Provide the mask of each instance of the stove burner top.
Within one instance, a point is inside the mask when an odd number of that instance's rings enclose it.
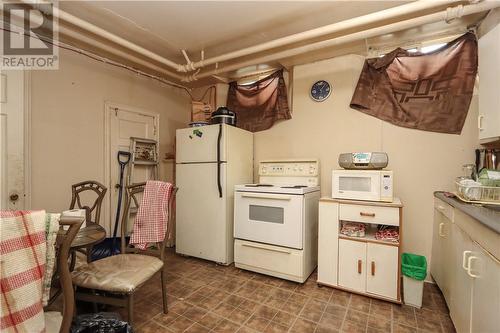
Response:
[[[309,186],[303,185],[294,185],[292,186],[283,186],[280,188],[285,188],[294,189],[305,188]]]
[[[275,185],[269,184],[246,184],[245,187],[272,187]]]

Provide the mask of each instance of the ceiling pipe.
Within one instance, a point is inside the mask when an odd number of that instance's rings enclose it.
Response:
[[[483,1],[477,4],[463,6],[459,5],[459,9],[451,11],[447,10],[391,24],[358,32],[343,36],[298,47],[261,57],[204,72],[198,75],[187,75],[183,80],[187,82],[239,69],[248,66],[275,61],[286,58],[325,48],[378,36],[416,27],[417,26],[440,21],[451,20],[450,13],[456,13],[455,15],[465,16],[489,10],[500,7],[500,1]]]
[[[170,77],[179,80],[183,80],[184,76],[175,72],[169,71],[159,66],[157,66],[145,60],[132,55],[126,52],[120,50],[101,42],[95,40],[81,33],[75,31],[63,26],[59,26],[59,33],[88,44],[95,46],[101,50],[105,51],[121,58],[123,58],[139,65],[146,67],[155,71],[166,75]],[[18,11],[11,11],[10,14],[18,23],[19,26],[22,27],[22,23],[25,18],[22,14],[20,17]],[[60,39],[56,41],[61,42]]]
[[[54,6],[52,15],[60,20],[70,23],[78,27],[94,34],[140,54],[148,58],[156,61],[174,69],[177,71],[184,71],[184,66],[180,65],[153,52],[146,49],[123,38],[109,32],[97,26],[75,16],[65,12]],[[31,5],[37,4],[29,0],[20,0],[20,2]]]
[[[182,65],[182,71],[186,72],[192,70],[213,64],[218,62],[222,62],[264,51],[283,46],[323,36],[345,30],[389,19],[408,14],[441,6],[447,4],[452,4],[458,0],[438,1],[420,0],[414,2],[361,16],[317,28],[299,33],[276,39],[264,43],[210,58]]]

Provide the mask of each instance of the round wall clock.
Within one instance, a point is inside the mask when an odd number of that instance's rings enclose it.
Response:
[[[330,95],[332,90],[330,85],[328,81],[323,80],[319,80],[313,84],[310,91],[310,95],[313,100],[319,102],[321,102],[327,99]]]

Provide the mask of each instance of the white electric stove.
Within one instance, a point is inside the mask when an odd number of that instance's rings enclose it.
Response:
[[[317,242],[318,204],[320,196],[319,177],[319,161],[312,159],[302,159],[298,160],[280,160],[262,161],[259,165],[259,183],[235,185],[234,231],[235,241],[235,265],[241,268],[299,282],[304,282],[317,265]]]

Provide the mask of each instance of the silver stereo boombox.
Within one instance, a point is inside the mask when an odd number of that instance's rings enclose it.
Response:
[[[340,166],[345,169],[368,169],[373,170],[386,168],[388,164],[388,157],[387,153],[383,152],[355,152],[353,153],[344,153],[340,154],[338,162]]]

